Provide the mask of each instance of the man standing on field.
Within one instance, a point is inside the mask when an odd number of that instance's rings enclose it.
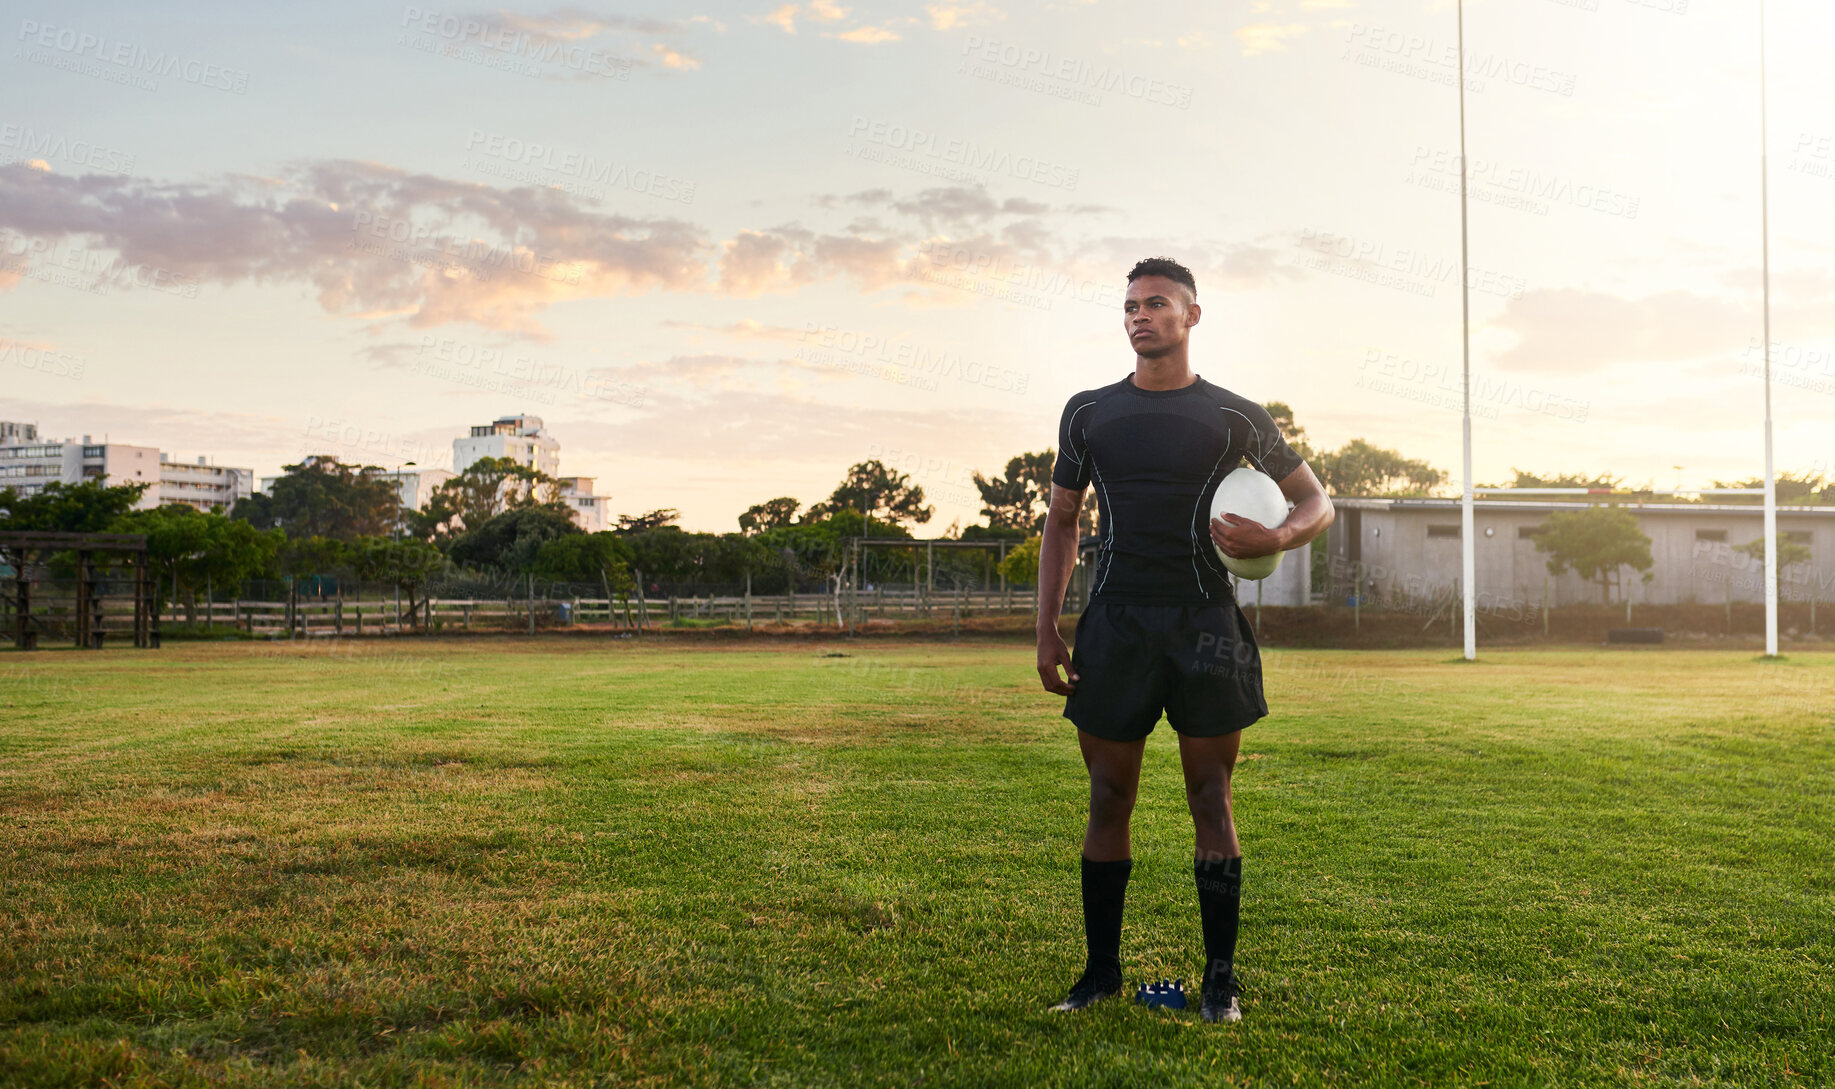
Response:
[[[1038,672],[1046,690],[1068,697],[1062,715],[1074,722],[1090,782],[1090,807],[1080,866],[1088,963],[1081,977],[1055,1010],[1074,1010],[1121,992],[1120,924],[1131,865],[1130,823],[1146,739],[1164,713],[1179,740],[1188,804],[1196,832],[1195,876],[1206,956],[1200,1011],[1204,1021],[1240,1021],[1235,959],[1242,874],[1229,788],[1242,729],[1266,714],[1259,650],[1212,543],[1235,558],[1263,556],[1305,545],[1330,525],[1334,510],[1320,483],[1259,404],[1206,381],[1189,369],[1187,338],[1201,317],[1192,272],[1169,258],[1149,258],[1130,270],[1123,328],[1136,355],[1133,373],[1109,385],[1075,394],[1063,409],[1039,571]],[[1206,519],[1217,483],[1244,459],[1273,478],[1295,507],[1277,527],[1233,515]],[[1077,556],[1079,511],[1093,481],[1100,513],[1100,540],[1088,606],[1077,622],[1074,654],[1057,630],[1061,604]]]

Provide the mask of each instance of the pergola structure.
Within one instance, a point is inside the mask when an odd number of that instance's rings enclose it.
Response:
[[[133,534],[87,533],[44,531],[0,531],[0,561],[12,567],[4,597],[11,613],[6,628],[16,650],[37,650],[39,633],[53,619],[43,595],[35,596],[34,568],[45,568],[54,554],[69,552],[76,555],[76,574],[73,599],[55,598],[60,604],[69,600],[76,647],[99,650],[107,633],[105,604],[111,599],[127,596],[110,592],[110,584],[122,580],[105,576],[101,570],[110,560],[127,564],[132,569],[133,635],[136,648],[157,648],[160,644],[159,621],[145,535]]]

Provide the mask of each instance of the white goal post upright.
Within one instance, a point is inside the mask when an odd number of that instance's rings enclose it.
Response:
[[[1764,509],[1763,528],[1764,550],[1764,594],[1766,614],[1766,656],[1778,656],[1778,576],[1777,509],[1772,436],[1771,343],[1769,326],[1768,193],[1768,172],[1766,116],[1764,0],[1758,4],[1759,33],[1760,149],[1761,181],[1761,245],[1764,412]]]
[[[1469,283],[1467,228],[1467,176],[1463,50],[1463,0],[1457,0],[1457,81],[1459,103],[1462,325],[1462,423],[1463,477],[1461,507],[1462,602],[1465,661],[1476,660],[1475,530],[1470,385]]]

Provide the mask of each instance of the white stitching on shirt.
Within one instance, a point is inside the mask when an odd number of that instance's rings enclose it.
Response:
[[[1092,456],[1091,463],[1092,472],[1102,494],[1101,513],[1103,524],[1103,539],[1099,541],[1098,563],[1102,572],[1096,588],[1091,591],[1092,596],[1100,591],[1112,566],[1113,553],[1112,548],[1114,534],[1113,527],[1113,510],[1106,491],[1106,484],[1101,480],[1098,468]],[[1107,566],[1101,566],[1106,554]]]
[[[1220,410],[1233,413],[1243,418],[1250,426],[1258,445],[1262,444],[1261,436],[1253,421],[1243,413],[1227,406],[1219,405]],[[1267,472],[1262,460],[1265,455],[1266,451],[1251,451],[1246,455],[1254,461],[1257,469],[1265,473]]]
[[[1074,409],[1067,424],[1067,432],[1066,453],[1070,452],[1072,448],[1068,442],[1069,434],[1074,428],[1076,415],[1086,408],[1097,403],[1095,399]],[[1074,453],[1070,453],[1071,459],[1081,466],[1083,458]],[[1085,443],[1085,452],[1087,452],[1087,432],[1082,432]]]
[[[1194,505],[1191,524],[1191,538],[1194,556],[1192,564],[1194,575],[1200,590],[1208,600],[1210,596],[1204,585],[1196,563],[1196,557],[1204,553],[1199,545],[1195,530],[1199,507],[1202,505],[1204,493],[1208,490],[1211,478],[1228,455],[1230,433],[1226,430],[1226,448],[1209,474]],[[1215,573],[1222,574],[1216,570],[1205,555],[1206,566]]]

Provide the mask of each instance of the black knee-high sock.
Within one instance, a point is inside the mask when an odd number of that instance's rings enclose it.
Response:
[[[1088,959],[1085,969],[1120,978],[1119,954],[1121,926],[1126,888],[1131,870],[1131,859],[1098,862],[1082,857],[1081,862],[1082,897]]]
[[[1215,860],[1195,860],[1194,868],[1208,968],[1217,971],[1229,971],[1233,966],[1240,917],[1241,861],[1240,857]]]

